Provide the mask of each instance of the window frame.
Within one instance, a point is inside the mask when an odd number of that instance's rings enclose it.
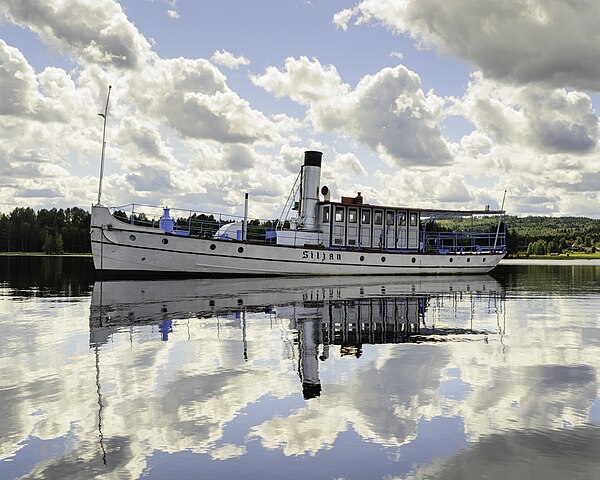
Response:
[[[349,208],[348,211],[348,223],[355,224],[359,223],[358,222],[358,209],[356,208]]]
[[[382,226],[383,224],[384,213],[383,210],[374,210],[373,221],[374,221],[374,225]],[[379,216],[379,220],[378,222],[378,218]]]
[[[413,227],[418,225],[418,212],[410,212],[410,226]]]
[[[367,209],[361,209],[361,225],[371,225],[371,217],[372,219],[371,212],[372,214],[371,209],[365,208]]]
[[[322,223],[329,223],[330,219],[330,207],[328,206],[324,206],[322,212]]]

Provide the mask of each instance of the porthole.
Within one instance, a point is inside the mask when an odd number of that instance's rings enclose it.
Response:
[[[162,242],[163,244],[167,244],[168,243],[168,239],[164,238],[163,237]]]
[[[132,234],[129,236],[129,238],[131,241],[135,241],[136,240],[136,236]]]
[[[467,263],[470,263],[471,259],[469,258],[467,258],[466,262],[467,260]]]
[[[242,253],[244,252],[244,248],[243,247],[239,247],[238,249],[238,253]]]
[[[381,262],[385,262],[386,261],[386,257],[384,256],[381,257]]]
[[[482,262],[486,262],[486,258],[484,257],[483,256]]]
[[[209,305],[210,307],[214,307],[215,305],[215,301],[211,299],[210,301],[209,299]]]
[[[141,260],[142,262],[146,260],[146,257],[142,257]]]
[[[414,257],[412,257],[411,262],[414,264],[416,262],[416,258]]]
[[[360,258],[361,263],[363,260],[364,262],[365,257],[361,255]]]
[[[239,305],[243,305],[243,299],[239,298],[237,301],[238,306]]]
[[[216,249],[216,245],[215,244],[211,244],[210,246],[210,250],[214,250]]]
[[[453,258],[451,256],[449,259],[450,264],[451,263],[453,262]]]

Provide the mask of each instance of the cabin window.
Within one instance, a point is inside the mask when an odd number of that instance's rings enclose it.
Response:
[[[401,226],[406,226],[406,212],[398,212],[397,216],[398,220],[398,224]]]
[[[383,212],[380,210],[375,210],[374,215],[374,221],[375,225],[382,225],[383,223]]]
[[[344,220],[344,207],[336,207],[335,212],[335,221],[338,222],[343,222]]]
[[[323,208],[322,222],[325,223],[329,223],[329,206],[327,206]]]
[[[393,225],[394,223],[394,212],[392,212],[388,211],[387,213],[386,211],[386,224],[389,225]]]
[[[411,212],[410,215],[410,226],[417,226],[417,217],[418,219],[417,213],[413,212]]]
[[[371,221],[371,211],[369,210],[362,210],[361,213],[362,213],[361,218],[361,223],[364,225],[369,225]]]
[[[358,219],[358,214],[357,209],[349,209],[348,214],[348,222],[351,223],[357,223]]]

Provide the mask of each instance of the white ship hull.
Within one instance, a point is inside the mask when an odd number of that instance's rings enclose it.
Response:
[[[92,250],[95,268],[101,275],[120,276],[160,276],[179,275],[202,276],[225,276],[318,275],[427,275],[450,274],[483,274],[493,269],[503,257],[505,253],[470,253],[432,254],[389,251],[347,250],[260,244],[193,237],[184,237],[167,233],[162,229],[128,224],[115,219],[106,207],[95,205],[92,209],[91,230]]]

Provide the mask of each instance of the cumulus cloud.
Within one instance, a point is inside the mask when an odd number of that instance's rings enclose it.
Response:
[[[251,151],[246,147],[242,145],[229,145],[223,155],[227,167],[234,171],[244,170],[250,168],[254,165],[254,159]]]
[[[212,62],[225,67],[236,70],[241,66],[248,65],[251,63],[246,57],[242,56],[237,56],[237,57],[230,52],[223,50],[216,50],[211,57]]]
[[[254,83],[279,97],[286,96],[303,105],[308,105],[326,100],[330,96],[340,97],[349,93],[351,87],[343,82],[335,66],[331,65],[322,66],[317,59],[311,60],[304,56],[297,59],[290,57],[286,59],[283,71],[273,66],[267,68],[264,74],[251,76]]]
[[[47,44],[67,53],[85,63],[92,63],[126,69],[134,69],[142,65],[150,53],[150,44],[127,18],[119,3],[109,0],[100,0],[93,2],[82,0],[73,0],[66,2],[41,3],[34,0],[0,0],[3,13],[12,23],[33,30]]]
[[[333,19],[334,24],[345,31],[351,23],[359,24],[373,22],[380,23],[397,32],[408,34],[425,45],[439,48],[442,52],[452,54],[476,64],[487,76],[515,83],[542,83],[556,87],[569,87],[600,91],[600,33],[597,27],[600,20],[600,5],[594,0],[567,2],[560,0],[531,0],[524,2],[515,2],[507,0],[455,0],[451,2],[444,0],[362,0],[357,6],[338,12]]]
[[[262,168],[262,163],[256,160],[255,143],[268,147],[273,140],[281,142],[299,126],[284,114],[271,118],[250,107],[249,103],[228,87],[225,76],[208,59],[169,59],[149,58],[139,69],[140,75],[118,74],[97,64],[84,64],[80,70],[68,73],[60,68],[47,68],[38,74],[19,50],[0,40],[0,55],[4,68],[0,69],[0,85],[5,94],[0,101],[0,170],[4,174],[0,192],[0,204],[3,210],[11,209],[17,197],[22,205],[90,205],[97,186],[96,169],[91,177],[82,177],[77,166],[98,162],[102,123],[95,114],[103,109],[108,82],[113,83],[108,123],[107,163],[119,167],[118,173],[104,177],[104,202],[125,204],[133,195],[154,203],[163,203],[162,199],[169,199],[169,204],[177,204],[188,195],[193,205],[206,202],[221,211],[230,191],[266,190],[261,186],[266,176],[277,176],[277,171],[264,170],[262,179],[249,181],[255,168]],[[257,211],[270,216],[273,202],[271,197],[264,206],[257,205]],[[45,167],[52,165],[67,167],[62,176],[55,176]],[[26,183],[31,177],[40,179],[35,185]],[[202,174],[208,170],[215,172],[210,178]]]
[[[174,19],[179,19],[180,17],[180,15],[174,10],[168,10],[167,12],[167,16]]]
[[[355,136],[392,163],[400,165],[430,166],[446,164],[451,161],[449,146],[443,137],[439,125],[443,115],[444,100],[431,92],[423,93],[418,75],[401,65],[393,68],[385,68],[373,75],[364,75],[354,90],[344,83],[334,66],[322,66],[318,60],[301,57],[299,59],[287,58],[283,71],[270,66],[263,75],[251,77],[255,84],[278,96],[287,96],[308,108],[308,115],[315,127],[323,131],[335,131]]]
[[[511,211],[533,214],[554,214],[583,211],[579,206],[576,211],[569,209],[576,204],[570,199],[576,194],[597,192],[597,186],[588,181],[600,167],[600,158],[598,154],[598,119],[589,96],[581,92],[539,85],[511,86],[486,78],[479,72],[474,75],[463,97],[454,101],[449,113],[463,116],[472,123],[474,130],[461,139],[456,155],[456,168],[468,173],[474,178],[495,176],[494,197],[501,197],[501,192],[507,188]],[[473,195],[485,201],[485,190],[470,188]],[[592,205],[598,205],[598,199],[588,199]]]
[[[464,208],[468,207],[481,208],[487,203],[477,195],[475,191],[472,191],[464,174],[457,173],[447,167],[426,172],[419,172],[407,170],[403,170],[391,175],[380,171],[375,172],[375,177],[380,187],[377,191],[372,193],[380,203],[388,204],[409,205],[425,208],[439,207],[444,208]]]
[[[4,41],[0,39],[0,76],[0,90],[3,93],[0,97],[0,115],[22,114],[24,112],[29,112],[33,110],[32,97],[36,92],[36,87],[35,72],[18,49],[8,46]]]
[[[481,74],[476,73],[465,94],[458,102],[458,111],[472,122],[478,130],[487,134],[497,143],[516,143],[548,153],[583,153],[590,152],[596,147],[599,123],[589,95],[580,92],[532,86],[524,87],[507,86],[484,78]]]
[[[177,58],[173,59],[160,59],[146,66],[141,75],[131,79],[129,87],[131,95],[135,97],[141,109],[150,115],[164,117],[172,128],[185,137],[214,140],[225,143],[250,143],[261,140],[272,140],[279,135],[277,124],[258,111],[251,108],[250,104],[227,86],[225,77],[215,66],[205,59],[194,59]]]
[[[367,173],[360,161],[355,154],[351,153],[344,153],[336,155],[335,161],[333,167],[335,171],[340,172],[345,172],[349,173],[353,175],[367,175]]]

